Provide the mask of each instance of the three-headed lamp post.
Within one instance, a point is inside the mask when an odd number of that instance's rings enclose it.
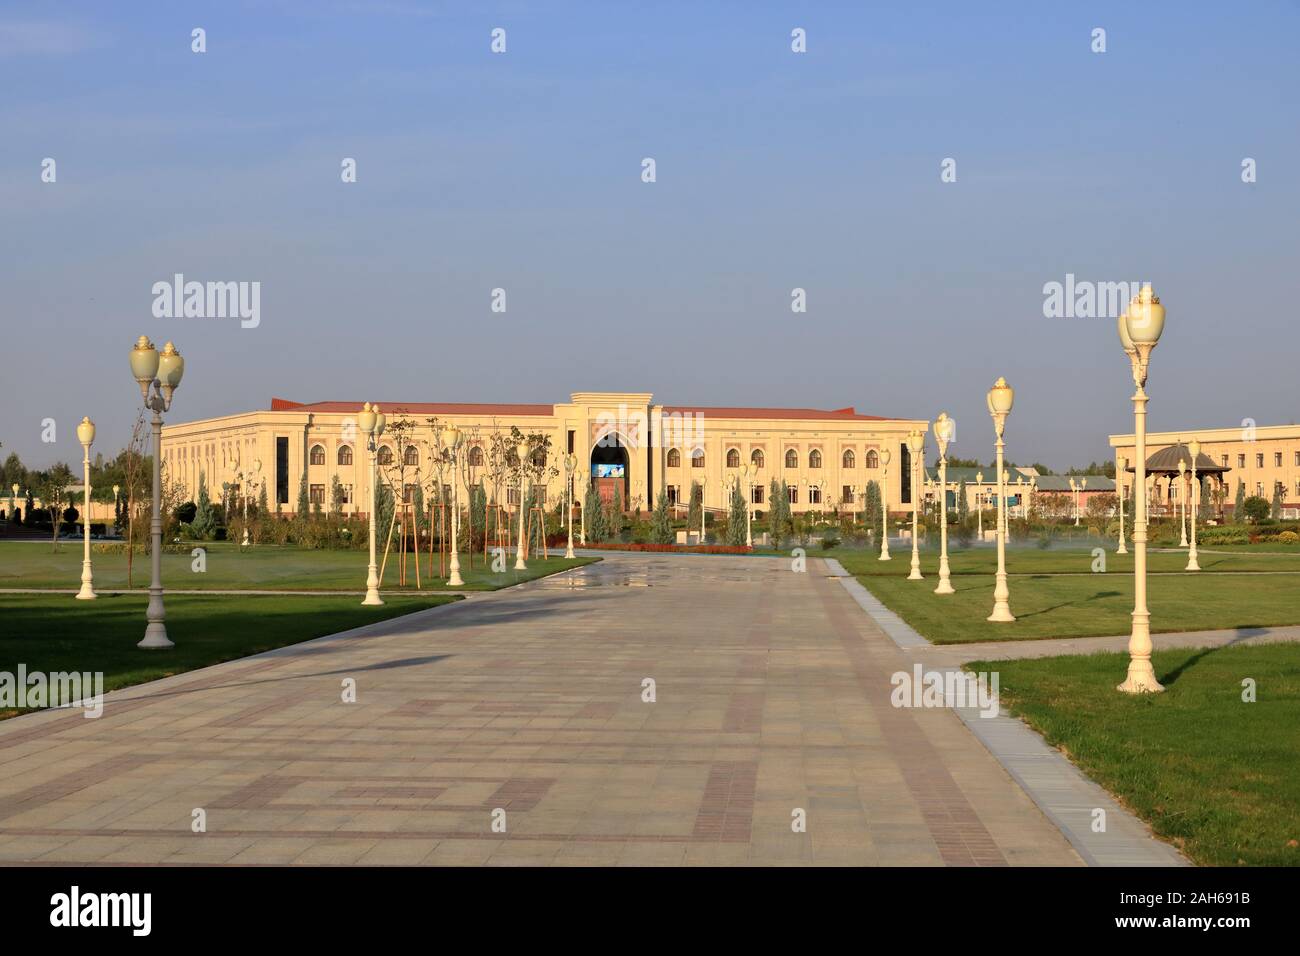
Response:
[[[378,473],[377,462],[378,442],[385,428],[386,418],[377,406],[366,403],[358,416],[358,429],[367,436],[366,447],[370,457],[369,504],[369,559],[366,584],[367,590],[362,605],[384,605],[379,593],[376,531],[377,521],[377,495]]]
[[[90,465],[89,452],[95,436],[95,425],[87,416],[77,427],[77,435],[83,449],[83,558],[80,590],[75,597],[80,600],[91,600],[97,597],[93,587],[93,576],[90,552]]]
[[[919,477],[924,450],[924,436],[922,432],[913,430],[907,437],[906,443],[910,454],[912,473],[910,485],[912,504],[912,548],[910,570],[908,580],[922,580],[923,576],[920,569],[919,554],[919,511],[923,504],[923,490]]]
[[[167,342],[161,354],[147,336],[141,336],[129,354],[132,374],[140,388],[144,406],[152,412],[151,428],[153,441],[151,524],[151,580],[147,610],[147,624],[145,636],[136,646],[145,649],[166,649],[174,646],[167,636],[161,576],[162,527],[161,512],[161,449],[162,413],[169,410],[175,390],[179,387],[184,371],[184,360],[171,342]]]
[[[993,421],[996,437],[997,519],[997,567],[993,610],[987,619],[991,622],[1013,622],[1015,618],[1009,609],[1009,590],[1005,565],[1006,525],[1004,518],[1006,505],[1006,485],[1008,476],[1003,466],[1005,445],[1004,434],[1006,420],[1013,407],[1014,391],[1001,376],[987,394],[987,406]]]
[[[948,521],[947,508],[946,453],[948,445],[954,436],[955,428],[954,421],[942,411],[932,426],[939,451],[939,467],[938,490],[940,497],[939,517],[940,521],[940,556],[939,581],[934,593],[939,594],[952,594],[956,591],[951,584],[947,548],[947,529]]]

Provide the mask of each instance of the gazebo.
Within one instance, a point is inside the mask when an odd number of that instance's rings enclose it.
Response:
[[[1146,461],[1146,475],[1152,482],[1149,503],[1152,515],[1163,515],[1171,513],[1175,507],[1172,491],[1179,478],[1179,463],[1184,464],[1184,481],[1190,485],[1192,458],[1190,451],[1186,445],[1180,442],[1154,453]],[[1231,470],[1228,466],[1215,463],[1206,453],[1202,452],[1196,458],[1197,479],[1211,479],[1218,485],[1218,493],[1211,496],[1217,501],[1216,512],[1220,517],[1223,512],[1223,503],[1226,497],[1226,486],[1224,475]],[[1131,465],[1124,470],[1135,475],[1136,468]]]

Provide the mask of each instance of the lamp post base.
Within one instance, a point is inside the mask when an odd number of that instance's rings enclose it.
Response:
[[[993,612],[985,619],[990,622],[1014,622],[1016,619],[1010,610],[1008,605],[1004,603],[995,605]]]
[[[924,577],[918,566],[913,566],[910,571],[907,580],[923,580]]]
[[[951,594],[955,593],[955,590],[948,579],[941,579],[937,587],[935,588],[934,593],[939,594]]]
[[[175,645],[169,640],[166,629],[165,624],[161,622],[151,622],[147,625],[145,637],[136,646],[142,649],[164,649],[171,648]]]
[[[385,603],[380,597],[376,590],[368,590],[366,595],[362,603],[363,606],[377,606],[382,605]]]
[[[89,584],[83,583],[79,591],[75,597],[78,600],[90,600],[97,599],[97,594]]]
[[[1194,571],[1200,571],[1201,569],[1195,556],[1191,556],[1187,565],[1184,570],[1189,572]]]
[[[572,544],[570,543],[566,549],[565,558],[568,559],[575,559],[576,557]]]
[[[1116,687],[1118,691],[1131,694],[1152,693],[1162,692],[1165,688],[1157,681],[1150,661],[1135,660],[1130,662],[1127,675],[1127,679]]]
[[[1120,543],[1115,553],[1118,554],[1125,554],[1129,553],[1127,548],[1123,542]]]

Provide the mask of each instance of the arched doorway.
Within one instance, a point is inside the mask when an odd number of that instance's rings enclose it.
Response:
[[[603,503],[608,504],[613,500],[615,489],[619,489],[620,503],[625,510],[628,500],[629,478],[629,456],[623,438],[617,433],[611,432],[602,437],[592,449],[590,458],[591,464],[590,479],[596,486]]]

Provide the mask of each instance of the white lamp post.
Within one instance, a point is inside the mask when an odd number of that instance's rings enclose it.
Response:
[[[1118,484],[1119,524],[1119,541],[1116,554],[1127,554],[1128,550],[1125,543],[1124,528],[1124,509],[1125,487],[1123,479],[1123,471],[1117,472]]]
[[[1075,511],[1075,519],[1074,523],[1076,527],[1079,525],[1079,515],[1078,488],[1076,479],[1072,477],[1069,480],[1069,486],[1071,490]]]
[[[982,513],[984,501],[984,495],[982,487],[983,479],[983,471],[976,473],[977,493],[977,511],[978,537],[981,542],[983,541],[982,520]]]
[[[702,547],[705,543],[705,489],[707,482],[707,476],[702,476],[700,483],[701,491],[701,521],[699,543]]]
[[[881,492],[882,527],[881,552],[878,560],[885,561],[891,560],[888,544],[888,518],[887,497],[889,466],[891,459],[891,452],[887,448],[882,450],[879,457],[882,469]]]
[[[87,416],[77,427],[77,436],[83,448],[83,559],[80,590],[75,597],[80,600],[90,600],[98,597],[93,589],[93,576],[90,552],[90,466],[89,451],[95,436],[95,425]]]
[[[16,511],[16,500],[20,486],[17,483],[13,483],[11,487],[11,495],[9,515],[10,524],[14,522],[14,518]]]
[[[567,547],[565,555],[566,559],[574,559],[573,536],[572,516],[573,504],[573,475],[576,468],[577,460],[575,454],[568,454],[564,460],[566,479],[567,523]]]
[[[1178,503],[1180,526],[1180,547],[1188,547],[1186,514],[1187,516],[1186,493],[1187,487],[1186,483],[1187,477],[1186,463],[1180,458],[1178,465],[1179,478],[1178,485]]]
[[[526,545],[526,509],[531,490],[525,470],[527,466],[527,459],[523,456],[529,451],[523,439],[517,447],[520,464],[520,473],[519,488],[520,498],[518,507],[519,523],[515,570],[528,570],[524,556]]]
[[[911,431],[907,438],[907,445],[910,455],[912,470],[911,483],[912,495],[912,549],[910,569],[908,580],[922,580],[923,576],[920,569],[919,554],[919,519],[918,514],[924,500],[922,487],[919,480],[920,463],[924,453],[924,435],[918,431]]]
[[[119,515],[120,499],[120,485],[114,485],[112,490],[113,490],[115,509],[115,526],[114,533],[117,533],[116,524]]]
[[[160,354],[147,336],[140,336],[130,354],[130,364],[133,376],[140,387],[144,406],[152,412],[153,459],[152,466],[151,543],[151,581],[147,611],[147,624],[145,636],[136,646],[146,649],[160,649],[174,647],[166,632],[161,569],[162,533],[161,508],[161,450],[162,412],[169,410],[175,389],[179,387],[184,372],[184,361],[171,342],[167,342]]]
[[[749,464],[741,465],[740,473],[746,487],[746,546],[752,548],[753,544],[752,537],[752,501],[753,497],[752,490],[752,482],[753,468]]]
[[[941,547],[939,577],[939,582],[934,594],[953,594],[956,590],[951,586],[947,548],[947,525],[948,521],[946,501],[947,488],[946,475],[946,451],[954,433],[954,421],[947,416],[946,412],[942,412],[934,423],[933,428],[939,451],[939,472],[938,487],[941,498],[939,511],[940,519],[940,541]]]
[[[1130,657],[1126,680],[1116,688],[1125,693],[1159,692],[1165,688],[1157,681],[1151,661],[1153,647],[1150,635],[1150,617],[1146,596],[1146,546],[1148,538],[1146,504],[1146,408],[1148,397],[1145,391],[1151,353],[1159,341],[1166,318],[1165,310],[1149,284],[1130,303],[1129,312],[1119,317],[1118,328],[1122,344],[1129,357],[1136,390],[1132,398],[1135,417],[1135,507],[1133,532],[1134,552],[1135,604],[1132,614],[1132,629],[1128,646]]]
[[[452,488],[453,492],[449,576],[447,582],[448,587],[461,587],[464,583],[460,573],[458,549],[459,516],[458,493],[458,463],[461,432],[454,424],[442,429],[442,437],[452,469]]]
[[[1013,407],[1014,391],[1001,376],[987,394],[987,406],[994,423],[996,439],[997,511],[997,567],[993,610],[987,619],[991,622],[1014,622],[1015,618],[1009,609],[1009,590],[1005,562],[1006,530],[1005,518],[1006,506],[1006,486],[1008,475],[1004,467],[1004,434],[1006,419]]]
[[[1186,509],[1189,516],[1189,521],[1191,529],[1189,559],[1185,571],[1200,571],[1196,541],[1196,515],[1200,497],[1197,493],[1197,460],[1200,450],[1200,442],[1194,438],[1189,446],[1191,461],[1190,477],[1191,481]]]
[[[367,447],[370,457],[369,506],[369,559],[366,584],[367,590],[363,605],[384,605],[379,593],[379,583],[377,559],[376,525],[377,491],[378,474],[377,463],[378,442],[386,425],[386,419],[377,406],[366,403],[358,416],[358,426],[361,432],[367,436]],[[260,469],[260,461],[256,464]]]

